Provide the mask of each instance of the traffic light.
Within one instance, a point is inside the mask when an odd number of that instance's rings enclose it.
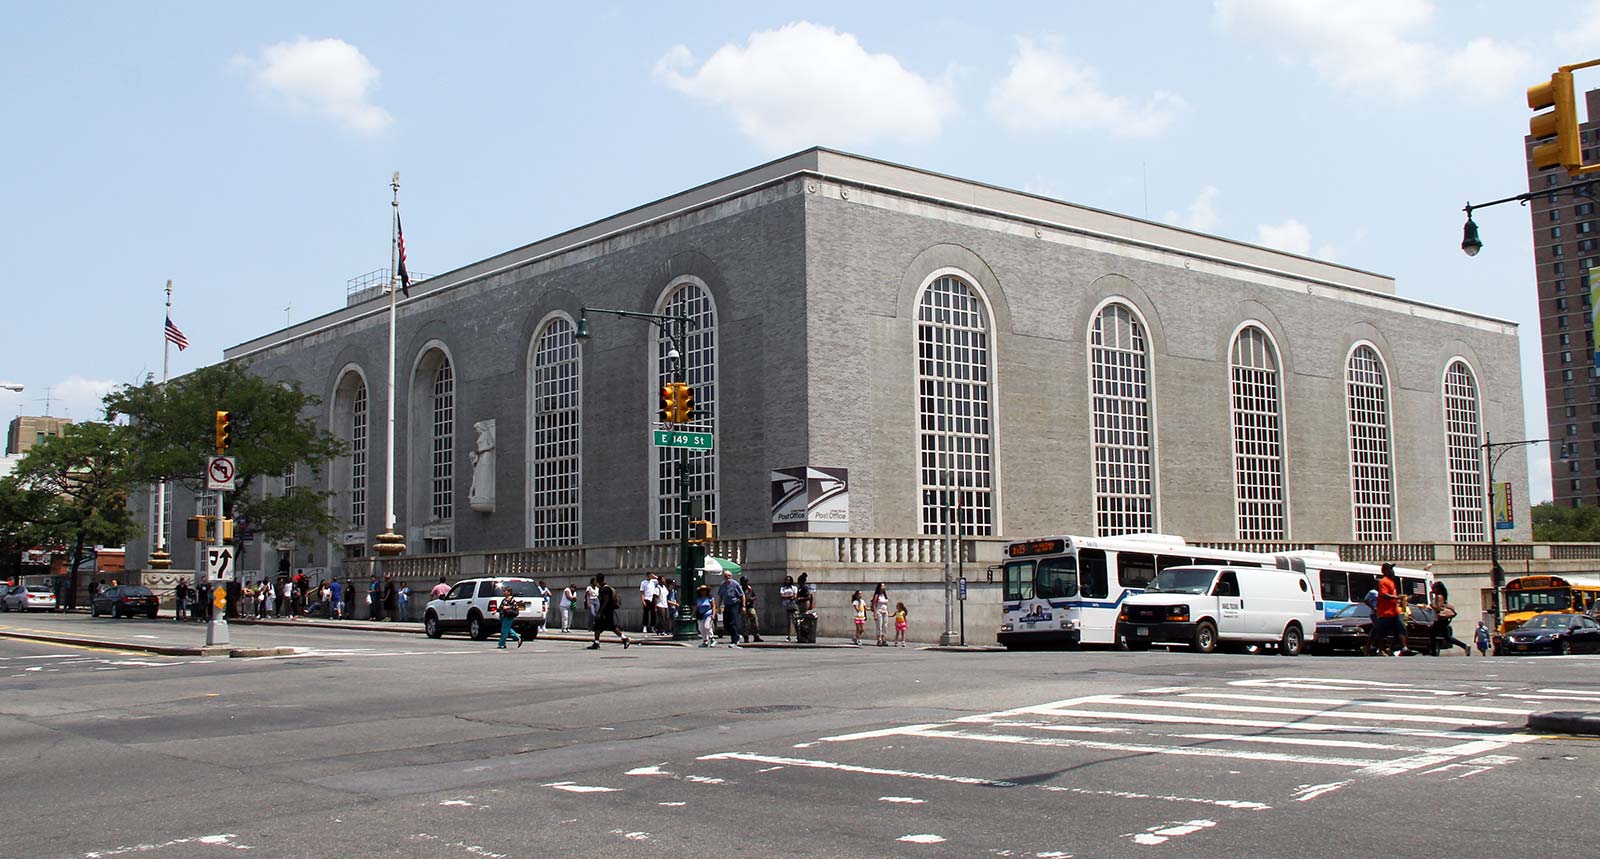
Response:
[[[662,402],[661,416],[664,423],[687,423],[692,419],[693,397],[692,389],[687,383],[672,382],[664,385],[661,389]]]
[[[231,428],[231,415],[229,411],[217,410],[215,414],[215,448],[218,456],[225,455],[230,442]]]
[[[689,542],[695,544],[707,543],[714,540],[715,526],[711,521],[703,520],[693,520],[689,522],[690,532]]]
[[[209,516],[194,516],[187,520],[186,536],[191,540],[202,542],[210,542]]]
[[[1530,136],[1536,140],[1552,139],[1534,146],[1530,158],[1536,170],[1560,166],[1571,172],[1577,172],[1582,166],[1582,160],[1573,79],[1570,71],[1564,68],[1552,74],[1549,82],[1527,88],[1527,105],[1534,110],[1554,109],[1544,113],[1536,114],[1529,122]]]
[[[687,383],[678,383],[675,401],[676,423],[687,423],[691,421],[693,416],[693,394],[692,389]]]

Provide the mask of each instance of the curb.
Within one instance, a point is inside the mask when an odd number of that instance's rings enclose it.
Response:
[[[178,656],[220,655],[216,652],[207,655],[206,648],[194,646],[176,646],[142,643],[133,643],[68,636],[27,633],[3,630],[0,637],[49,643],[58,643],[123,650],[142,651],[159,655]],[[225,652],[227,648],[215,648],[212,650]]]
[[[1530,714],[1527,720],[1527,727],[1534,731],[1553,733],[1600,735],[1600,712],[1588,711],[1549,711]]]

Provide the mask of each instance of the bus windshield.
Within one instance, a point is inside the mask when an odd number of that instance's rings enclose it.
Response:
[[[1076,597],[1078,593],[1077,568],[1075,559],[1069,556],[1040,559],[1036,579],[1036,596],[1043,599]]]
[[[1504,594],[1506,603],[1506,612],[1545,611],[1566,611],[1572,607],[1571,591],[1567,588],[1553,588],[1551,589],[1519,590],[1506,590]]]
[[[1199,595],[1207,593],[1216,574],[1214,571],[1179,567],[1160,571],[1146,590],[1147,593],[1173,593]]]
[[[1019,561],[1006,563],[1003,568],[1004,576],[1004,600],[1011,601],[1032,599],[1034,595],[1034,571],[1035,563],[1031,561]]]

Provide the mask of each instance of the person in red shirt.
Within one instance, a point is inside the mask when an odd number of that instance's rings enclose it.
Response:
[[[1381,569],[1382,575],[1378,584],[1377,604],[1374,613],[1374,638],[1381,652],[1388,652],[1398,656],[1406,650],[1406,640],[1401,602],[1405,597],[1400,593],[1394,569],[1392,564],[1384,564]],[[1390,650],[1391,641],[1395,649]]]

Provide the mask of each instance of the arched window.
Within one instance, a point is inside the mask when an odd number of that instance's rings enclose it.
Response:
[[[453,519],[454,394],[453,370],[448,358],[444,358],[434,373],[432,391],[432,468],[430,513],[432,520],[439,522],[449,521]],[[448,551],[448,548],[436,548],[437,551]]]
[[[1475,378],[1466,363],[1458,360],[1450,364],[1444,377],[1443,398],[1451,515],[1452,537],[1455,541],[1482,541],[1487,539],[1485,516],[1480,438],[1481,433],[1478,390]]]
[[[1352,351],[1346,368],[1354,538],[1363,541],[1391,541],[1395,539],[1395,525],[1386,370],[1374,348],[1362,344]]]
[[[1280,371],[1277,351],[1264,329],[1250,325],[1240,330],[1235,338],[1231,353],[1231,384],[1238,537],[1242,540],[1285,540],[1287,534],[1284,480]]]
[[[1148,346],[1144,325],[1128,306],[1114,303],[1106,305],[1094,319],[1090,335],[1090,383],[1093,423],[1095,534],[1102,536],[1155,531],[1156,525],[1154,486],[1155,474]]]
[[[567,318],[558,316],[550,319],[535,338],[530,376],[531,394],[531,460],[529,464],[530,518],[530,546],[573,545],[580,543],[580,460],[581,416],[579,356],[574,326]]]
[[[686,315],[689,321],[681,363],[685,381],[691,386],[693,397],[693,423],[696,431],[715,432],[717,395],[716,312],[710,293],[696,281],[685,281],[674,285],[659,312],[667,316]],[[676,539],[681,535],[687,511],[679,509],[678,454],[675,449],[654,448],[657,459],[656,539]],[[700,516],[708,521],[718,522],[718,479],[716,451],[690,450],[686,455],[686,478],[691,509],[698,503]],[[674,380],[674,366],[669,354],[673,348],[672,340],[657,331],[656,358],[658,385]],[[650,409],[656,410],[653,396]]]
[[[349,496],[350,510],[350,528],[358,530],[366,528],[368,472],[368,395],[366,383],[362,381],[358,386],[352,399],[349,430],[350,448]]]
[[[918,302],[917,359],[920,453],[920,524],[923,533],[934,534],[947,529],[960,534],[987,535],[995,534],[994,461],[992,435],[990,341],[987,311],[982,298],[972,286],[956,276],[940,276],[927,285]]]

